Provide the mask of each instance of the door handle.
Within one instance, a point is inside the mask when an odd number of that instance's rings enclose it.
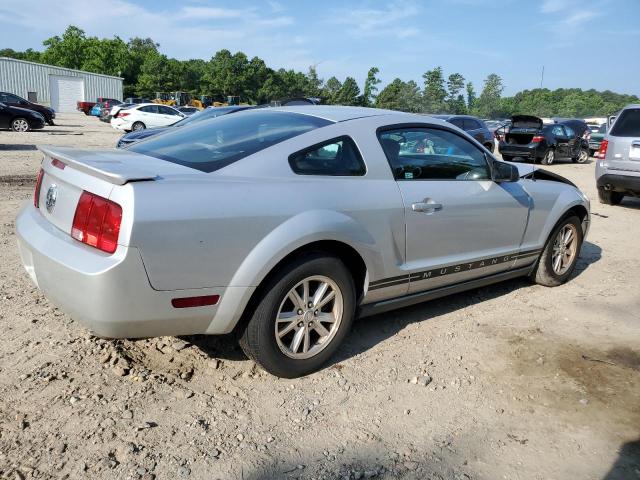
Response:
[[[429,213],[433,213],[439,211],[443,209],[443,205],[441,203],[437,203],[430,199],[426,199],[421,202],[417,202],[412,204],[412,209],[414,212]]]

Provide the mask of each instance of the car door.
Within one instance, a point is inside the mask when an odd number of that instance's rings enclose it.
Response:
[[[573,158],[578,156],[581,145],[581,137],[577,135],[575,131],[571,127],[567,125],[563,125],[564,132],[567,139],[567,150],[566,154],[567,158]]]
[[[3,103],[0,102],[0,128],[9,128],[10,124],[11,114],[7,111],[9,107],[8,107]]]
[[[551,130],[551,133],[554,139],[555,143],[555,159],[566,158],[569,156],[569,139],[565,131],[561,125],[554,125]]]
[[[137,111],[139,116],[139,120],[143,122],[147,128],[151,128],[163,125],[158,120],[160,116],[158,112],[158,105],[146,105],[141,107],[137,108]]]
[[[491,170],[484,152],[468,139],[456,132],[440,127],[411,127],[388,128],[379,133],[379,138],[389,162],[404,202],[406,229],[406,268],[411,274],[409,292],[421,291],[492,274],[507,270],[513,266],[525,230],[529,207],[529,197],[519,182],[497,183],[491,180]]]

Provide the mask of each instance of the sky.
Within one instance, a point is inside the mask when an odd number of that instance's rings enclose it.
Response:
[[[179,59],[199,58],[208,59],[218,50],[242,51],[250,57],[259,56],[272,68],[291,68],[304,71],[315,64],[321,78],[354,76],[362,87],[369,67],[378,66],[383,86],[397,77],[423,84],[422,73],[441,65],[446,76],[458,71],[480,91],[485,77],[491,73],[500,74],[505,86],[504,96],[539,86],[544,65],[544,86],[551,89],[577,87],[640,95],[640,0],[343,0],[254,0],[248,1],[158,0],[22,0],[18,2],[0,1],[0,48],[40,50],[44,39],[63,32],[69,24],[76,25],[92,36],[129,38],[133,36],[150,37],[159,43],[161,52]]]

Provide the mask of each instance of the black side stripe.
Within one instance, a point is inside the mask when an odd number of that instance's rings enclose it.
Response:
[[[369,283],[369,290],[374,290],[404,284],[413,281],[420,281],[447,275],[478,269],[509,262],[520,259],[531,258],[540,255],[541,249],[520,252],[516,254],[511,254],[498,257],[492,257],[480,260],[455,265],[445,266],[439,268],[383,279]]]

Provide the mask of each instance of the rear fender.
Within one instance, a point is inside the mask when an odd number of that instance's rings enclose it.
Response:
[[[231,280],[230,286],[258,286],[273,268],[290,253],[313,242],[331,240],[341,242],[353,248],[359,253],[365,264],[369,273],[382,272],[382,257],[371,234],[352,218],[342,213],[328,210],[312,210],[297,215],[282,223],[261,240],[245,258]]]

